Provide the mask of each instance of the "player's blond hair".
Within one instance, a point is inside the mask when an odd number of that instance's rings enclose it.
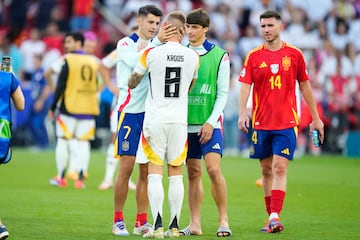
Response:
[[[180,11],[173,11],[168,14],[166,21],[168,24],[172,24],[173,26],[177,27],[177,30],[182,30],[184,28],[185,24],[186,17],[185,14]]]

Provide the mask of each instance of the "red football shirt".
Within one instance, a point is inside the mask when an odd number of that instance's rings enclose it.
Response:
[[[240,74],[239,81],[248,84],[253,84],[253,90],[252,121],[254,129],[263,130],[279,130],[293,127],[299,124],[297,113],[296,98],[295,92],[296,86],[296,81],[305,81],[309,80],[305,62],[302,51],[284,42],[282,48],[277,51],[270,51],[263,45],[251,50],[245,60],[243,68]]]

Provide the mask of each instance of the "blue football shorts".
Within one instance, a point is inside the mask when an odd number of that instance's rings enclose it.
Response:
[[[123,155],[136,156],[137,149],[138,147],[143,125],[144,116],[144,112],[135,114],[122,112],[118,112],[117,137],[115,143],[115,153],[117,153],[117,157]]]
[[[293,160],[293,157],[296,146],[298,127],[291,128],[282,130],[253,130],[252,134],[250,150],[250,158],[263,159],[271,156],[275,154],[286,158],[289,160]]]
[[[214,129],[212,137],[207,143],[203,144],[200,143],[198,133],[188,133],[188,149],[187,158],[192,158],[201,159],[203,155],[204,155],[209,152],[213,152],[218,153],[222,156],[223,146],[223,135],[221,130],[219,129]]]

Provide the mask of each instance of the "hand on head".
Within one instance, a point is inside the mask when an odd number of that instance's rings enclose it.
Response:
[[[169,24],[165,22],[164,21],[161,25],[157,38],[162,42],[165,42],[175,34],[179,33],[178,32],[176,27],[171,24]]]

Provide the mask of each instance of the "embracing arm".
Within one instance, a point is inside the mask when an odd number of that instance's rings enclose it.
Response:
[[[136,73],[138,72],[133,72],[130,77],[128,81],[128,86],[130,89],[134,89],[140,82],[144,75],[142,74]]]

